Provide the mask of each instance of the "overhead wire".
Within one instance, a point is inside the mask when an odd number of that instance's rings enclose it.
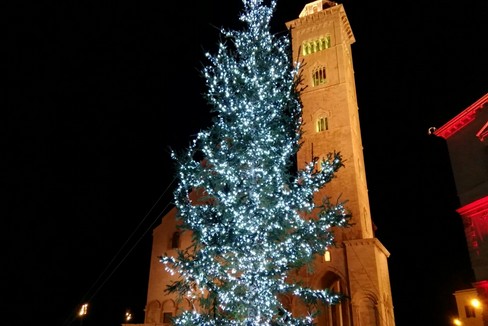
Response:
[[[87,302],[91,301],[130,254],[139,243],[152,228],[157,221],[166,213],[166,211],[170,205],[169,201],[161,211],[127,252],[118,263],[105,278],[101,284],[99,283],[103,276],[105,275],[116,259],[122,252],[129,242],[135,235],[138,229],[142,226],[144,222],[150,215],[154,209],[161,200],[163,198],[174,183],[176,179],[176,176],[168,185],[143,218],[132,232],[121,246],[117,252],[99,275],[90,288],[86,292],[82,298],[78,306],[80,306]],[[63,325],[71,325],[76,319],[76,307],[73,312],[69,314]],[[92,293],[88,299],[87,298],[90,293],[95,287],[98,283],[96,290]]]

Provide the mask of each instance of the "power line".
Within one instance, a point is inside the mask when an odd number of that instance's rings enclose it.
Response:
[[[138,229],[142,226],[144,222],[150,215],[156,206],[165,195],[174,183],[176,178],[173,179],[142,219],[123,244],[122,244],[117,252],[103,270],[82,298],[79,305],[91,301],[125,260],[138,244],[151,229],[158,220],[163,216],[170,205],[169,201],[164,208],[151,223],[137,240],[122,258],[119,262],[105,278],[100,284],[100,281],[115,261],[118,256],[122,253],[123,249],[127,246],[129,242],[135,235]],[[63,325],[71,325],[76,318],[76,314],[72,312],[65,321]],[[86,299],[91,291],[94,289],[97,284],[99,284],[95,291],[91,295],[88,299]]]

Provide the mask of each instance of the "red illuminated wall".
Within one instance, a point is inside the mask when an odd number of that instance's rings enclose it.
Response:
[[[434,134],[446,140],[458,197],[461,207],[456,210],[463,220],[465,232],[471,263],[475,278],[473,285],[476,289],[479,298],[483,303],[484,310],[483,315],[483,323],[488,326],[488,276],[488,93],[482,97],[440,128],[434,131]]]
[[[471,250],[478,256],[480,255],[480,246],[488,240],[488,196],[459,208],[457,211],[462,217],[464,222],[466,237]]]

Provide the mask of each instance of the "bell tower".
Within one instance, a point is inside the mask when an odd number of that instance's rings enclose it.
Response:
[[[325,0],[319,0],[306,4],[298,19],[285,23],[291,32],[293,55],[293,60],[300,64],[302,80],[300,87],[303,106],[303,129],[302,146],[297,156],[297,168],[302,168],[315,157],[320,160],[330,152],[339,151],[343,156],[345,167],[339,171],[336,178],[320,191],[316,197],[317,204],[325,197],[329,197],[333,201],[347,201],[346,206],[352,213],[352,226],[348,228],[334,229],[337,245],[333,248],[326,248],[325,255],[317,260],[313,274],[302,276],[315,288],[331,288],[346,294],[347,299],[337,306],[325,308],[318,321],[318,325],[332,325],[391,326],[395,325],[387,259],[390,254],[374,235],[374,226],[371,218],[360,128],[351,47],[355,40],[343,5]]]

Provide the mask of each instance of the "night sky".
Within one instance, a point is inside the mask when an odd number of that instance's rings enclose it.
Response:
[[[7,56],[8,83],[1,119],[2,177],[5,193],[2,208],[4,258],[0,291],[5,300],[0,321],[4,325],[77,325],[81,322],[73,317],[80,304],[89,301],[90,307],[83,326],[120,325],[127,309],[131,310],[136,323],[143,323],[151,252],[152,229],[159,224],[170,203],[175,171],[169,150],[184,150],[196,133],[210,125],[209,109],[201,95],[205,91],[200,73],[206,50],[214,53],[219,37],[218,27],[239,28],[238,14],[243,6],[240,0],[212,1],[67,1],[11,1],[6,8],[8,38],[2,47]],[[372,218],[378,229],[376,236],[390,252],[389,265],[396,325],[446,325],[455,305],[453,291],[468,287],[473,280],[461,220],[454,210],[459,207],[445,140],[427,134],[428,127],[440,127],[488,92],[487,35],[488,4],[486,0],[408,2],[343,0],[356,41],[352,48]],[[286,22],[297,18],[307,0],[280,0],[273,21],[273,32],[284,33]]]

